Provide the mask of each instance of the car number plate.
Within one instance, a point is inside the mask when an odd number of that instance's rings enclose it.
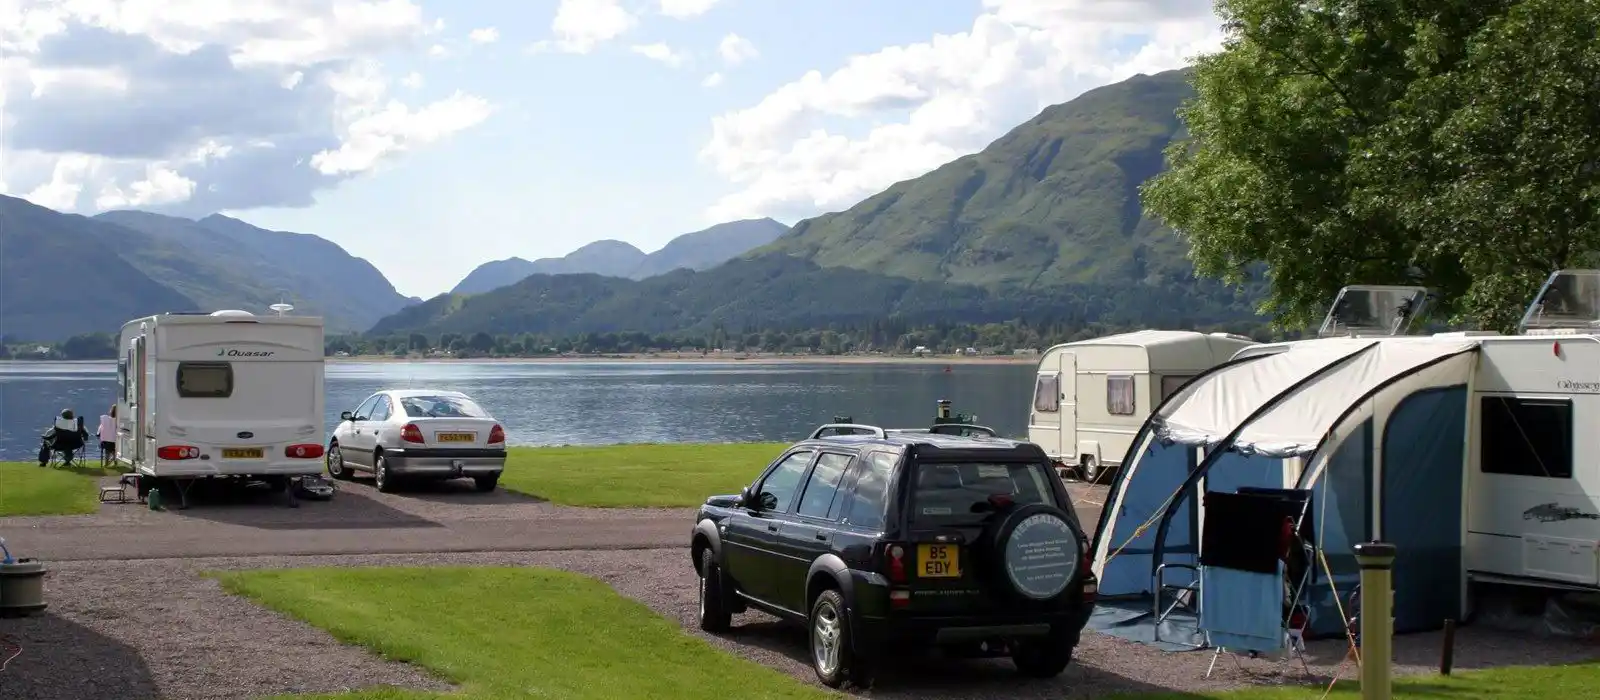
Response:
[[[264,458],[264,450],[261,448],[224,448],[221,456],[225,459],[260,459]]]
[[[444,443],[447,442],[457,443],[462,442],[471,442],[475,441],[476,434],[471,432],[456,432],[444,433],[436,433],[436,442]]]
[[[919,576],[925,578],[952,578],[961,576],[959,545],[947,544],[920,544],[918,554]]]

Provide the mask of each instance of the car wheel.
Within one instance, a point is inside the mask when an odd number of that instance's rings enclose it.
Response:
[[[375,479],[375,486],[380,492],[387,493],[392,493],[396,487],[395,481],[390,473],[387,458],[381,454],[375,455],[375,463],[374,467]]]
[[[493,475],[474,477],[475,489],[480,492],[492,492],[496,487],[499,476],[497,473]]]
[[[810,616],[811,658],[814,671],[822,685],[837,689],[851,683],[862,688],[870,687],[872,679],[869,667],[852,652],[852,632],[842,596],[837,590],[829,589],[823,591],[813,604]]]
[[[350,473],[345,467],[342,457],[342,453],[337,443],[334,443],[329,446],[326,461],[327,470],[330,476],[336,479],[347,480],[350,478]]]
[[[701,629],[708,632],[726,632],[731,626],[731,614],[727,606],[721,573],[711,549],[707,547],[701,554],[699,585],[699,624]]]
[[[1012,653],[1012,661],[1018,672],[1025,677],[1040,679],[1054,678],[1063,672],[1070,663],[1074,650],[1073,646],[1060,642],[1052,635],[1042,639],[1019,642]]]

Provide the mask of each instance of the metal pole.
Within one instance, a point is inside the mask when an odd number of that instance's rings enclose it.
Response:
[[[1378,542],[1368,542],[1354,545],[1354,552],[1361,570],[1361,592],[1360,629],[1362,650],[1360,673],[1361,680],[1360,687],[1363,700],[1391,700],[1392,693],[1391,674],[1392,659],[1393,611],[1392,569],[1397,550],[1393,544]]]

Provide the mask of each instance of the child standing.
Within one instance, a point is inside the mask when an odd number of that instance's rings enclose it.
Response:
[[[117,428],[115,419],[116,413],[116,405],[112,404],[108,413],[100,416],[98,429],[97,433],[100,441],[101,463],[103,467],[110,465],[115,458]]]

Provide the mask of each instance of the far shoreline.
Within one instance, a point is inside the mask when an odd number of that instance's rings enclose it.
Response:
[[[460,358],[438,357],[396,357],[384,355],[326,357],[327,363],[463,363],[552,364],[597,363],[638,363],[661,362],[781,364],[831,364],[836,365],[859,364],[991,365],[1037,364],[1039,355],[918,356],[896,355],[828,355],[739,354],[658,353],[654,354],[621,354],[519,357],[478,357]]]

